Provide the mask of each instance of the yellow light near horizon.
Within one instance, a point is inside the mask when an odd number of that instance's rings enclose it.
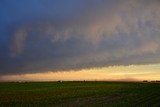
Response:
[[[11,75],[3,76],[2,75],[1,80],[6,81],[44,81],[51,81],[64,80],[68,81],[79,80],[109,80],[113,81],[116,80],[130,81],[149,80],[160,80],[160,64],[151,64],[147,65],[138,65],[120,66],[114,66],[97,68],[85,69],[80,70],[76,71],[73,70],[69,71],[54,72],[50,71],[43,73],[26,74],[18,75]]]

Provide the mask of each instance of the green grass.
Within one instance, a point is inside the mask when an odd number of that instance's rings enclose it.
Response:
[[[156,83],[144,83],[122,82],[61,82],[39,82],[17,83],[12,82],[14,83],[9,82],[11,83],[0,83],[0,107],[13,106],[19,106],[17,107],[26,106],[54,106],[67,107],[65,106],[71,107],[69,106],[78,107],[76,106],[85,107],[95,107],[99,106],[110,107],[124,107],[128,106],[137,107],[145,107],[149,106],[158,107],[160,106],[160,84]]]

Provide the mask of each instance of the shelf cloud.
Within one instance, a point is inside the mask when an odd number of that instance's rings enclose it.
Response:
[[[68,1],[60,0],[15,0],[17,1],[2,0],[0,3],[0,14],[1,12],[0,24],[0,75],[32,73],[50,71],[56,72],[57,71],[63,71],[76,70],[95,67],[103,67],[119,65],[130,65],[160,63],[160,20],[160,4],[159,0],[118,0],[66,0]]]

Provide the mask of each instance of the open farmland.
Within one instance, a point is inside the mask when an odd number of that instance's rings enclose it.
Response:
[[[21,83],[10,82],[6,83],[0,83],[0,106],[33,106],[51,106],[64,107],[69,106],[67,107],[88,106],[95,106],[121,106],[119,107],[126,106],[131,106],[136,107],[140,106],[144,107],[149,106],[159,107],[160,105],[160,84],[158,83],[144,83],[136,82],[138,83],[132,82],[31,82]]]

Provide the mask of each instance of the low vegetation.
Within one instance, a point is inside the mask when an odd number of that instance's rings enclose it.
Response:
[[[0,106],[33,106],[41,106],[68,107],[83,107],[102,106],[113,107],[117,106],[121,107],[128,106],[139,107],[139,106],[143,107],[150,106],[159,107],[160,105],[160,85],[159,83],[155,83],[133,82],[88,82],[82,81],[84,82],[28,82],[22,83],[16,82],[0,83]]]

